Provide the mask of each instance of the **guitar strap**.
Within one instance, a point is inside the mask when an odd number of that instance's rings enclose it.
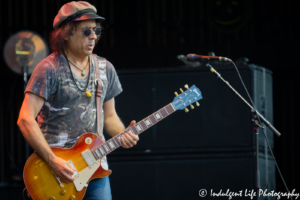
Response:
[[[97,106],[96,104],[97,112],[97,133],[99,137],[103,140],[101,133],[101,114],[102,110],[101,103],[102,91],[103,83],[100,78],[100,74],[99,65],[97,57],[98,56],[94,54],[94,59],[96,74],[96,78],[95,82],[96,86],[96,100]],[[104,62],[105,64],[105,68],[106,66],[106,62]],[[103,63],[102,61],[101,64]]]

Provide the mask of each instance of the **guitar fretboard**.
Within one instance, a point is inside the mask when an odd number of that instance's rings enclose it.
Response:
[[[136,135],[138,135],[157,123],[171,114],[175,111],[171,103],[156,112],[140,121],[136,124],[128,129],[107,141],[98,147],[91,151],[96,160],[98,160],[107,155],[122,145],[120,139],[123,134],[130,132]]]

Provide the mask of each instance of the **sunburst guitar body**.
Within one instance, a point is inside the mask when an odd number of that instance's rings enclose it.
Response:
[[[35,200],[72,200],[83,199],[89,181],[96,178],[102,178],[111,174],[111,170],[105,170],[100,166],[101,159],[98,160],[90,166],[84,158],[82,153],[100,146],[103,142],[98,136],[92,133],[86,133],[81,136],[73,147],[68,149],[53,147],[51,148],[55,155],[69,162],[77,170],[75,173],[76,179],[72,182],[67,184],[59,180],[47,164],[38,154],[34,153],[30,156],[25,165],[23,176],[25,184],[30,195]]]
[[[52,151],[59,157],[67,161],[76,169],[75,175],[75,180],[71,183],[66,184],[59,179],[51,170],[45,161],[35,153],[30,156],[25,165],[23,174],[25,184],[30,195],[35,200],[80,200],[84,197],[89,181],[96,178],[102,178],[111,174],[111,170],[104,170],[101,166],[101,162],[102,158],[122,145],[120,141],[121,136],[129,132],[137,135],[141,133],[168,116],[177,110],[184,110],[188,113],[187,105],[194,109],[192,103],[196,103],[196,107],[200,105],[197,101],[203,98],[201,92],[194,84],[190,89],[186,84],[185,88],[187,89],[184,93],[181,88],[182,94],[179,95],[175,93],[176,96],[172,102],[124,131],[104,143],[96,134],[90,133],[86,133],[81,136],[73,147],[68,149],[58,148],[52,148]]]

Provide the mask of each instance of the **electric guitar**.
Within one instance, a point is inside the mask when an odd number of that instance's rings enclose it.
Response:
[[[185,84],[186,91],[185,92],[180,88],[182,94],[178,95],[175,91],[176,96],[172,102],[151,115],[147,117],[118,135],[105,142],[102,141],[96,134],[90,133],[86,133],[81,136],[72,148],[67,149],[55,147],[51,148],[55,155],[67,161],[76,170],[73,176],[77,177],[73,182],[66,184],[59,179],[41,157],[37,153],[33,153],[28,159],[25,165],[23,174],[24,182],[31,197],[35,200],[79,200],[83,199],[88,184],[92,179],[105,177],[111,174],[111,170],[106,170],[101,167],[101,159],[117,148],[121,146],[120,137],[125,133],[130,132],[137,135],[141,133],[177,110],[184,110],[188,112],[187,106],[191,105],[191,109],[194,109],[192,102],[199,106],[198,100],[202,99],[202,95],[199,89],[194,85],[190,88]]]

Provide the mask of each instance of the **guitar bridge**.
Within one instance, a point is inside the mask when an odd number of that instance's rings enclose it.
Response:
[[[54,177],[58,183],[61,189],[62,188],[64,187],[64,184],[63,184],[58,176],[56,176],[56,175],[51,169],[51,172]],[[70,159],[69,161],[66,161],[75,169],[76,169],[74,165]],[[72,176],[73,177],[75,177],[79,174],[77,170],[76,170]]]

